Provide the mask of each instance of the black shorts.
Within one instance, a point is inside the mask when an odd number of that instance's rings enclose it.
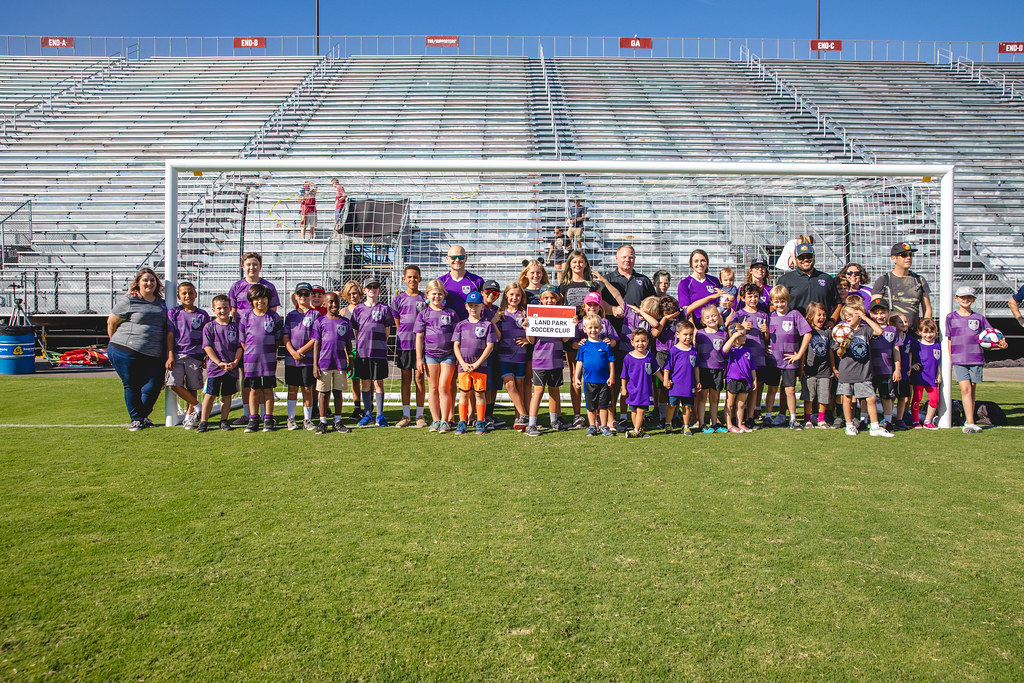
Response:
[[[872,379],[872,383],[874,387],[877,397],[881,399],[893,399],[897,397],[896,388],[891,379],[891,375],[875,375]]]
[[[388,378],[388,364],[386,359],[376,358],[356,358],[353,363],[355,370],[355,376],[362,380],[382,380]]]
[[[276,376],[256,376],[252,377],[244,377],[244,387],[257,390],[268,389],[272,389],[276,387]]]
[[[795,387],[798,379],[798,371],[795,367],[791,369],[778,369],[780,381],[778,385],[773,385],[771,386],[791,387]]]
[[[533,386],[555,387],[560,387],[563,383],[563,369],[540,370],[533,370],[532,377],[532,382]]]
[[[897,398],[911,398],[912,394],[911,382],[907,379],[895,382],[895,393]]]
[[[758,378],[764,386],[772,386],[777,387],[780,385],[781,375],[781,371],[776,367],[765,365],[764,367],[758,368],[756,370]]]
[[[670,406],[680,405],[686,407],[692,407],[694,404],[694,396],[668,396],[668,402]]]
[[[669,352],[657,352],[655,354],[659,369],[664,369],[666,365],[669,356]],[[656,386],[664,386],[663,374],[660,372],[655,373],[655,380]]]
[[[699,367],[699,380],[703,391],[708,390],[721,391],[724,386],[724,381],[725,369],[714,369]]]
[[[744,380],[729,380],[726,384],[726,392],[733,394],[745,394],[750,392],[751,387],[750,383]]]
[[[612,408],[611,389],[606,383],[594,383],[584,382],[584,393],[586,409],[591,412],[603,409],[608,409]]]
[[[416,351],[412,348],[407,350],[400,350],[396,351],[396,356],[395,363],[397,368],[404,371],[410,371],[415,369],[417,361],[416,356]]]
[[[286,365],[284,375],[286,385],[300,387],[310,387],[314,385],[314,375],[312,366],[290,366]]]
[[[206,382],[205,393],[214,396],[228,396],[237,393],[238,389],[238,382],[237,378],[228,374],[215,377],[208,377]]]

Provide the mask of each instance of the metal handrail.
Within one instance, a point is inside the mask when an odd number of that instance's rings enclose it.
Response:
[[[561,161],[562,155],[559,132],[554,111],[554,106],[551,91],[550,77],[548,73],[542,43],[538,46],[546,96],[551,128],[554,140],[556,159]],[[563,205],[565,214],[565,218],[568,222],[570,215],[570,209],[568,193],[568,187],[564,173],[559,174],[560,187],[563,197]]]
[[[974,61],[964,56],[959,57],[953,62],[951,52],[949,68],[959,75],[962,71],[966,73],[970,80],[986,84],[1001,90],[1001,96],[1011,99],[1017,98],[1024,101],[1024,87],[1011,79],[1008,83],[1006,75],[1002,74],[999,81],[984,74]]]

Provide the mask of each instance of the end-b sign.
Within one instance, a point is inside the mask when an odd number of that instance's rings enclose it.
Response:
[[[41,37],[41,48],[74,48],[75,42],[75,37]]]
[[[526,334],[533,337],[541,337],[562,338],[575,336],[575,327],[573,320],[576,313],[575,307],[569,306],[558,306],[528,305],[527,310],[528,324],[526,330]]]
[[[266,37],[234,37],[233,47],[237,49],[247,48],[254,49],[262,49],[266,48]]]
[[[653,49],[653,38],[644,38],[634,37],[630,38],[626,37],[619,37],[619,45],[620,49]]]

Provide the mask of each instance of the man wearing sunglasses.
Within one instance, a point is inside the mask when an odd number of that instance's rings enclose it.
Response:
[[[471,291],[482,291],[483,279],[479,276],[466,271],[467,255],[465,249],[459,245],[454,245],[449,248],[446,256],[449,272],[439,278],[447,293],[445,305],[455,313],[459,321],[464,320],[468,317],[465,305],[466,297]]]
[[[930,289],[924,278],[911,270],[913,255],[917,250],[907,243],[897,243],[891,248],[892,270],[878,278],[872,285],[872,302],[884,300],[889,306],[892,313],[901,313],[906,317],[910,331],[915,332],[919,317],[932,318],[932,308],[930,300]]]

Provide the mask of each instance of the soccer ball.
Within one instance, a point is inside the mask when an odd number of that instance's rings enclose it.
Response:
[[[852,337],[854,331],[850,324],[844,321],[841,321],[834,326],[832,330],[832,338],[838,346],[842,346],[848,343]]]
[[[979,333],[978,338],[981,347],[985,349],[990,349],[999,345],[1004,340],[1004,335],[998,330],[994,328],[986,328]]]

